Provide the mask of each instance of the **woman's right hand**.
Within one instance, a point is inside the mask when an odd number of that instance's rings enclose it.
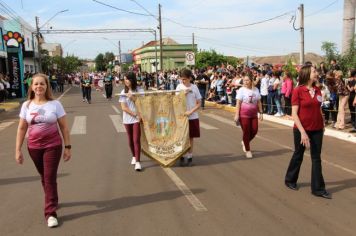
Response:
[[[301,144],[305,146],[307,148],[311,147],[310,146],[310,143],[308,135],[307,136],[306,132],[302,132],[304,133],[301,133]]]
[[[239,116],[237,115],[234,116],[234,120],[236,123],[239,119]]]
[[[17,163],[19,164],[23,164],[24,160],[23,155],[21,150],[17,151],[16,152],[15,158]]]

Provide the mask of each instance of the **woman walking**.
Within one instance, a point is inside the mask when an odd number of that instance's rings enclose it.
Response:
[[[137,111],[135,104],[136,97],[131,93],[143,93],[144,91],[143,89],[137,86],[137,81],[135,73],[130,72],[124,75],[124,80],[125,88],[122,90],[121,95],[119,101],[121,103],[121,107],[123,111],[123,123],[127,132],[128,140],[132,156],[131,164],[134,165],[134,169],[137,171],[141,171],[142,168],[140,162],[141,146],[140,139],[141,133],[140,126],[140,122],[141,118]]]
[[[192,165],[193,156],[194,138],[200,138],[200,131],[199,116],[197,112],[201,105],[201,101],[202,97],[199,91],[198,87],[190,82],[193,76],[191,70],[187,69],[183,69],[180,74],[180,76],[182,83],[177,86],[176,90],[181,91],[179,90],[184,90],[186,95],[186,107],[187,109],[184,115],[188,116],[189,122],[189,126],[190,148],[188,152],[185,156],[180,159],[180,165],[184,165],[185,159],[186,159],[188,165]]]
[[[254,87],[254,82],[253,84],[252,78],[247,75],[243,77],[243,87],[238,92],[236,96],[237,103],[236,104],[236,111],[234,119],[235,122],[240,122],[243,133],[243,141],[241,142],[243,150],[246,154],[247,159],[253,157],[250,147],[250,143],[256,135],[258,131],[258,111],[260,114],[260,120],[263,121],[263,113],[261,100],[261,96],[258,89]]]
[[[297,182],[299,175],[300,168],[302,163],[305,149],[310,147],[310,150],[312,162],[311,186],[312,194],[316,196],[331,199],[331,195],[325,190],[325,185],[322,173],[321,158],[321,153],[324,129],[324,125],[321,108],[322,98],[320,89],[313,84],[317,81],[317,73],[313,66],[306,65],[301,68],[299,75],[299,86],[294,89],[292,97],[292,116],[295,123],[293,131],[294,137],[294,143],[295,149],[285,177],[285,185],[292,190],[297,190]]]
[[[24,160],[21,149],[25,135],[28,129],[28,140],[27,144],[29,153],[40,175],[45,195],[45,206],[44,213],[48,227],[56,227],[58,223],[56,211],[58,207],[57,178],[57,171],[62,153],[62,139],[57,127],[58,124],[64,140],[65,147],[63,155],[64,161],[68,161],[71,157],[71,149],[69,133],[66,120],[66,114],[60,102],[53,99],[48,78],[43,74],[37,74],[33,76],[28,92],[28,100],[22,105],[19,124],[17,132],[16,145],[16,153],[15,157],[18,164],[23,164]]]
[[[89,75],[88,73],[84,73],[83,76],[83,81],[82,86],[84,87],[84,91],[85,99],[88,104],[91,104],[91,91],[92,83],[92,79]]]

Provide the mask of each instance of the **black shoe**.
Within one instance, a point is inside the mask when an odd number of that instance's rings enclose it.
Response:
[[[291,183],[285,182],[286,187],[288,187],[290,189],[295,191],[298,190],[297,185],[296,183]]]
[[[313,195],[317,197],[321,197],[327,199],[332,199],[332,196],[329,192],[325,191],[324,193],[320,194],[312,193]]]

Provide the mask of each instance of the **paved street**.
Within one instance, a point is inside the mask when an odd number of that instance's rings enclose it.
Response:
[[[356,191],[356,168],[355,145],[325,136],[323,148],[323,171],[328,190],[334,195],[331,201],[310,195],[310,177],[311,167],[310,158],[307,154],[300,174],[299,191],[288,190],[284,185],[284,175],[292,153],[292,133],[291,128],[268,122],[261,123],[258,136],[252,143],[254,159],[246,159],[241,147],[241,130],[234,126],[231,113],[213,108],[208,108],[200,113],[201,127],[201,138],[196,140],[194,155],[194,166],[165,169],[144,156],[142,163],[145,171],[135,172],[130,164],[131,155],[128,148],[126,135],[121,124],[121,110],[116,98],[110,102],[106,101],[101,92],[93,91],[93,100],[91,105],[82,102],[79,88],[73,87],[60,99],[67,113],[68,124],[71,131],[72,160],[66,163],[61,162],[58,176],[60,207],[58,211],[60,226],[54,229],[48,229],[43,216],[44,196],[38,175],[24,145],[25,162],[23,166],[17,165],[14,159],[15,141],[18,110],[0,114],[0,194],[2,203],[0,207],[0,235],[102,235],[355,235]],[[116,87],[114,93],[120,91]]]

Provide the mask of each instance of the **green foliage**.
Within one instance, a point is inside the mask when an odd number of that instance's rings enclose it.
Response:
[[[196,67],[199,68],[204,68],[210,66],[221,66],[221,64],[227,64],[231,65],[235,67],[238,64],[239,60],[238,58],[230,56],[225,56],[216,52],[216,51],[212,49],[213,50],[207,51],[202,51],[197,53],[196,56]]]
[[[286,64],[286,65],[283,66],[282,69],[284,72],[288,72],[291,73],[292,77],[293,81],[294,80],[297,78],[298,74],[298,73],[294,64],[293,63],[292,58],[289,58]]]
[[[330,61],[330,60],[335,59],[338,63],[345,75],[350,69],[354,69],[356,65],[356,35],[354,35],[350,43],[350,48],[347,52],[343,54],[339,54],[337,50],[336,44],[331,42],[323,42],[321,49],[325,52],[325,57],[327,61],[327,65],[329,65]]]
[[[42,70],[44,73],[48,73],[50,71],[55,69],[56,70],[64,73],[68,73],[75,72],[82,63],[78,57],[72,56],[63,57],[59,56],[50,57],[48,54],[48,51],[44,50],[42,50],[42,55],[41,59],[42,63]]]
[[[96,70],[99,71],[106,71],[104,70],[109,69],[111,70],[113,66],[112,64],[109,64],[115,60],[115,56],[114,53],[110,52],[107,52],[104,54],[101,53],[96,56],[95,60],[96,66]]]
[[[331,60],[337,60],[339,56],[339,53],[337,52],[337,48],[335,43],[324,41],[326,42],[322,42],[321,50],[325,52],[325,56],[327,63],[330,63]]]

